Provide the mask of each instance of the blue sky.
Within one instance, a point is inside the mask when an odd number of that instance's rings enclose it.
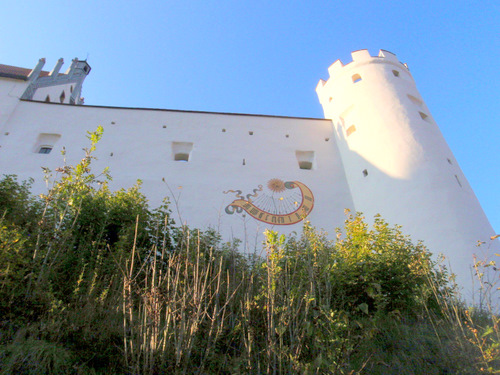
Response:
[[[496,1],[286,1],[193,1],[54,1],[3,1],[0,28],[0,63],[32,68],[41,56],[47,58],[46,70],[50,70],[60,56],[65,59],[64,71],[73,57],[87,58],[93,70],[84,85],[84,95],[88,104],[246,113],[310,117],[324,117],[315,92],[318,79],[328,79],[327,69],[337,58],[349,63],[351,51],[367,48],[373,55],[383,48],[397,54],[400,60],[408,64],[422,95],[461,166],[496,231],[500,233],[500,86],[498,76],[500,57],[500,2]]]

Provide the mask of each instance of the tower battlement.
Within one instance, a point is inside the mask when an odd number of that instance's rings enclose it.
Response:
[[[321,79],[317,85],[316,90],[319,94],[325,84],[330,80],[334,80],[345,72],[345,68],[350,68],[361,64],[372,63],[388,63],[396,65],[410,73],[406,63],[401,63],[398,59],[396,55],[391,52],[381,49],[377,56],[371,56],[367,49],[358,50],[351,53],[352,61],[346,64],[345,64],[339,59],[334,62],[328,69],[330,78],[326,81]]]

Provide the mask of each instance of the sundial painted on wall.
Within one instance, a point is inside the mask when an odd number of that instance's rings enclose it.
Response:
[[[224,194],[234,193],[237,198],[224,209],[227,214],[241,213],[244,211],[257,220],[274,225],[288,225],[295,224],[303,220],[312,210],[314,206],[314,197],[312,192],[304,183],[297,181],[289,181],[285,182],[279,178],[274,178],[268,181],[266,190],[261,184],[249,194],[244,197],[241,190],[232,190],[224,191]]]

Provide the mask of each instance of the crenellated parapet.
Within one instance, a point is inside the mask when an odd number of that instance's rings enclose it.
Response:
[[[347,70],[367,64],[377,63],[381,63],[394,65],[405,71],[409,74],[408,64],[400,62],[395,54],[385,50],[379,50],[378,56],[371,56],[368,50],[362,49],[363,50],[358,50],[351,53],[352,58],[352,62],[345,64],[340,60],[336,60],[328,69],[330,78],[326,81],[321,79],[316,87],[316,91],[320,97],[324,86],[330,81],[334,81],[345,74]]]
[[[80,97],[82,85],[86,77],[90,72],[91,68],[86,60],[73,59],[71,64],[65,73],[60,73],[61,68],[65,61],[61,57],[50,72],[42,71],[46,59],[42,58],[37,64],[27,77],[29,84],[20,99],[29,100],[35,100],[36,93],[41,89],[55,89],[59,86],[64,87],[69,87],[67,95],[65,89],[61,87],[61,92],[58,96],[61,103],[78,104],[83,104],[83,98]],[[46,98],[50,98],[50,94],[47,94]],[[46,91],[55,92],[54,90],[44,90]]]

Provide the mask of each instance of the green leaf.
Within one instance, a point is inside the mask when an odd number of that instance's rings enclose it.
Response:
[[[368,315],[369,311],[368,313],[368,305],[365,303],[360,303],[362,304],[358,305],[359,310],[360,310],[364,313]]]

